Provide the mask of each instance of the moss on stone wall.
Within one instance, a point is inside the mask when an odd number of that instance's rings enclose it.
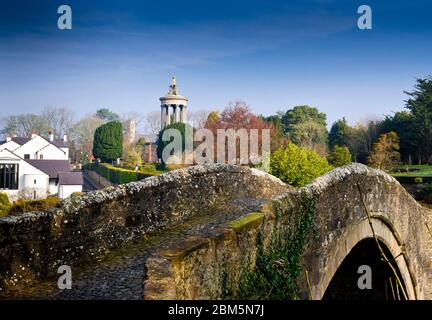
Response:
[[[301,203],[294,219],[289,219],[288,225],[282,225],[276,226],[272,234],[269,245],[265,248],[264,246],[263,235],[259,233],[257,239],[257,247],[258,249],[256,263],[254,270],[242,273],[237,296],[234,298],[243,299],[299,299],[299,289],[297,283],[297,278],[301,274],[302,268],[300,262],[308,236],[309,236],[316,207],[316,197],[302,192],[301,197]],[[284,213],[275,206],[274,211],[277,224],[284,218]]]

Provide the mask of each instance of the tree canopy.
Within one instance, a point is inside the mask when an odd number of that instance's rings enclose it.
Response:
[[[121,122],[117,121],[112,121],[98,127],[95,131],[94,135],[93,148],[93,153],[94,157],[99,158],[104,162],[109,162],[114,161],[122,156],[122,151],[123,133],[122,126]]]

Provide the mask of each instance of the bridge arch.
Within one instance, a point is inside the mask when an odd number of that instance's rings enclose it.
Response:
[[[348,257],[355,246],[364,240],[373,238],[372,228],[369,224],[367,210],[369,211],[373,228],[379,241],[392,257],[402,279],[409,299],[423,299],[430,295],[431,272],[430,255],[431,238],[428,233],[426,223],[430,216],[430,211],[418,204],[394,178],[381,171],[358,164],[352,164],[334,170],[318,178],[314,182],[300,190],[315,195],[317,204],[314,219],[314,232],[309,238],[303,257],[303,264],[309,275],[309,279],[299,280],[303,285],[303,298],[308,298],[311,294],[313,299],[322,299],[331,281],[344,261]],[[354,272],[352,279],[356,283],[360,275]],[[310,289],[307,288],[307,280],[309,280]]]
[[[351,256],[357,246],[366,240],[369,240],[370,246],[361,249],[375,249],[377,258],[381,259],[380,253],[376,241],[371,235],[371,228],[368,220],[364,219],[348,230],[335,244],[333,251],[329,258],[327,271],[318,282],[316,288],[317,294],[317,298],[321,299],[328,295],[329,286],[347,259],[355,259]],[[378,240],[387,257],[393,264],[404,287],[406,293],[409,300],[413,300],[417,299],[417,294],[415,286],[416,281],[409,267],[409,262],[402,250],[402,244],[399,238],[395,232],[384,220],[380,219],[379,215],[374,215],[371,220],[376,235],[376,239]],[[345,277],[344,280],[350,281],[355,285],[360,276],[357,272],[357,268],[350,270],[350,278]],[[375,278],[376,272],[372,267],[372,277]],[[359,259],[357,267],[364,263]],[[382,265],[388,265],[383,260]]]

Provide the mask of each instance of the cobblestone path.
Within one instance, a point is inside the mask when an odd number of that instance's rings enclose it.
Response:
[[[262,203],[254,199],[243,199],[227,205],[230,208],[218,208],[211,212],[193,216],[185,222],[170,229],[144,235],[142,239],[133,243],[129,243],[113,251],[102,261],[83,267],[76,268],[72,266],[72,290],[58,290],[57,285],[57,278],[50,279],[27,288],[13,292],[10,298],[15,299],[116,299],[138,300],[143,298],[144,266],[146,258],[156,250],[162,249],[182,240],[188,236],[205,232],[213,228],[224,226],[229,222],[243,215],[258,209]]]

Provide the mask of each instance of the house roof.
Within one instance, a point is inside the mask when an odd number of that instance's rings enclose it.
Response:
[[[54,146],[65,154],[67,153],[63,150],[60,148],[67,148],[67,146],[59,146],[55,144],[54,143],[55,139],[54,141],[50,141],[44,138],[47,142],[48,142],[50,143],[46,145],[37,151],[38,152],[39,152],[44,149],[52,145],[54,145]]]
[[[11,140],[15,142],[20,145],[22,145],[26,143],[31,140],[31,138],[23,137],[13,137]]]
[[[70,170],[70,165],[69,160],[45,160],[29,159],[24,160],[27,162],[38,169],[49,175],[49,178],[57,178],[59,172],[69,172]]]
[[[62,140],[57,139],[56,141],[56,139],[52,141],[48,141],[57,147],[60,148],[68,148],[68,143]]]
[[[59,172],[58,175],[58,181],[59,185],[82,185],[83,183],[83,179],[82,172]]]

